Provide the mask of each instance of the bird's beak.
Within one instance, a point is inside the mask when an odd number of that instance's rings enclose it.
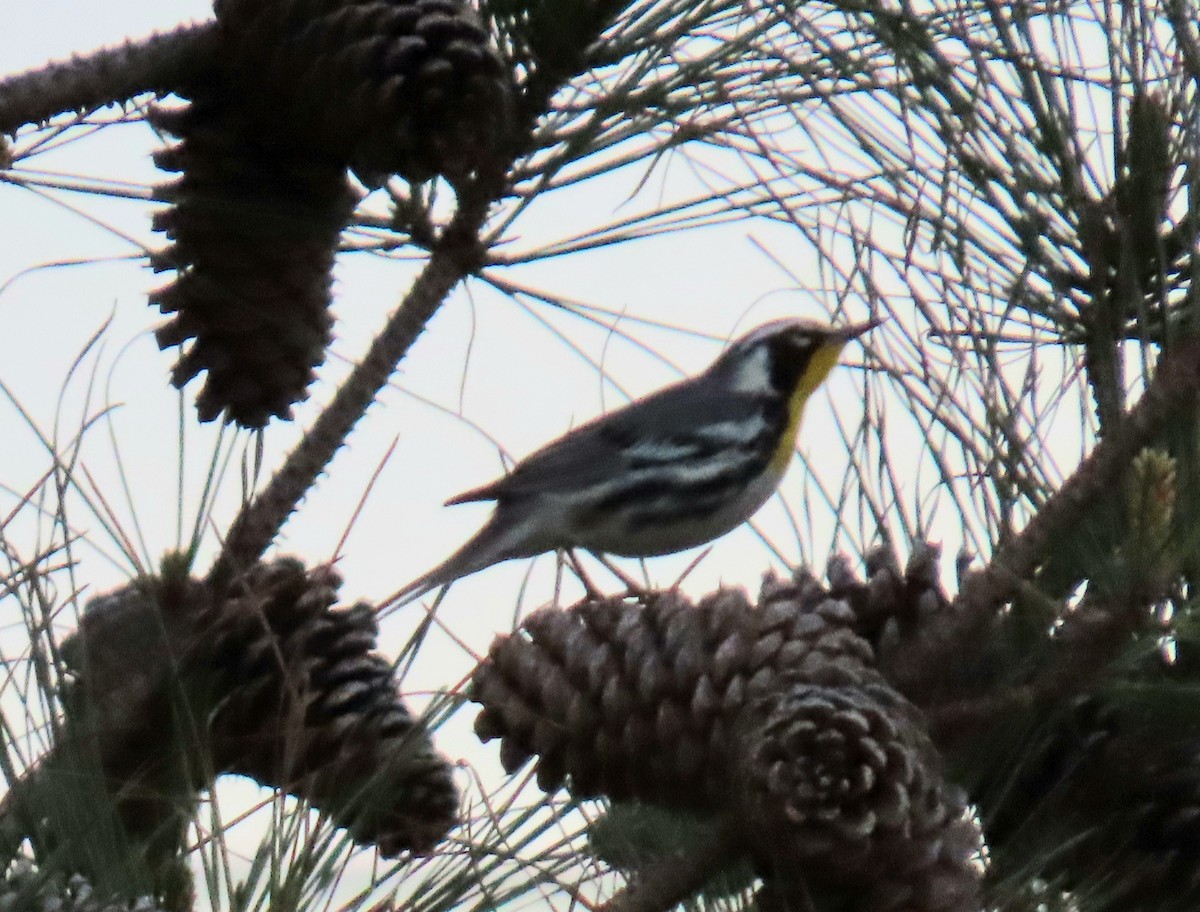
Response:
[[[878,318],[873,318],[861,323],[848,325],[843,327],[839,327],[839,332],[847,341],[861,336],[872,329],[882,324],[884,321]]]

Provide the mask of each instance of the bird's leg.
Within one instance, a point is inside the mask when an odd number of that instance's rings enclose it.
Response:
[[[593,601],[602,599],[605,597],[603,592],[595,586],[585,571],[573,549],[567,548],[560,551],[585,589],[586,598]]]
[[[626,595],[641,599],[646,595],[646,589],[640,584],[624,573],[609,560],[605,555],[595,552],[588,552],[624,584],[626,588]]]

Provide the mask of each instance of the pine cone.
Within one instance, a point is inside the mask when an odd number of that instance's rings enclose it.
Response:
[[[965,796],[939,778],[939,762],[915,708],[884,683],[838,686],[811,685],[798,674],[758,700],[740,720],[735,740],[742,745],[732,780],[741,789],[739,815],[769,866],[768,879],[788,882],[791,872],[800,871],[805,882],[821,889],[868,887],[868,909],[977,910],[980,872],[975,863],[983,846],[977,822],[967,816]]]
[[[986,690],[1007,666],[1011,651],[1021,648],[1010,636],[1000,634],[979,637],[971,651],[958,654],[955,661],[937,669],[936,676],[924,667],[913,681],[911,669],[906,672],[904,659],[927,638],[939,636],[942,626],[952,620],[953,605],[941,585],[939,566],[942,551],[938,544],[915,541],[904,569],[886,543],[865,554],[866,580],[860,579],[844,556],[835,556],[828,564],[829,596],[848,602],[857,618],[855,629],[873,646],[879,670],[907,697],[925,707],[939,699],[961,699]]]
[[[330,340],[330,273],[339,236],[354,210],[355,198],[345,178],[347,165],[367,184],[377,185],[393,172],[417,182],[441,173],[456,182],[495,162],[510,140],[513,88],[476,14],[460,0],[217,0],[217,51],[206,81],[184,88],[192,103],[180,111],[153,110],[150,122],[183,140],[155,157],[161,169],[184,173],[179,181],[159,191],[173,206],[154,221],[175,243],[153,259],[156,269],[177,269],[177,280],[151,295],[151,303],[177,316],[157,331],[160,347],[181,346],[171,381],[181,388],[203,370],[208,374],[197,403],[202,422],[224,416],[244,427],[261,428],[274,416],[290,418],[291,406],[304,399]]]
[[[1172,150],[1172,117],[1159,96],[1139,89],[1130,103],[1124,153],[1125,170],[1118,176],[1113,193],[1129,260],[1121,264],[1137,277],[1137,288],[1144,294],[1156,284],[1161,270],[1166,271],[1168,265],[1160,248],[1162,226],[1167,217],[1173,175],[1181,163]],[[1131,313],[1125,318],[1135,322],[1140,315]]]
[[[858,619],[857,630],[876,646],[883,640],[894,640],[911,632],[924,621],[935,617],[949,606],[950,602],[941,587],[938,566],[941,555],[940,545],[924,542],[914,544],[907,564],[902,570],[891,547],[883,544],[866,553],[864,563],[867,577],[865,581],[857,576],[846,557],[838,555],[831,560],[827,569],[830,597],[847,600]]]
[[[208,372],[196,405],[202,422],[222,416],[244,427],[263,427],[272,416],[291,418],[291,406],[304,399],[331,338],[330,295],[331,271],[340,234],[357,202],[344,174],[344,163],[316,155],[313,150],[277,141],[250,124],[230,92],[216,89],[181,110],[152,109],[150,121],[183,140],[154,157],[160,168],[183,173],[178,181],[159,190],[174,205],[156,216],[153,225],[175,243],[153,259],[156,270],[177,269],[177,279],[149,297],[163,312],[177,315],[155,333],[160,347],[179,346],[182,352],[172,371],[172,383],[180,389],[203,370]]]
[[[521,68],[534,76],[531,80],[546,85],[562,84],[592,66],[601,66],[613,62],[609,50],[600,39],[604,30],[619,19],[623,11],[631,6],[630,0],[489,0],[487,7],[489,13],[497,22]]]
[[[471,696],[483,706],[475,727],[482,740],[501,737],[501,760],[509,772],[536,754],[538,782],[546,790],[565,783],[576,798],[595,795],[655,803],[671,809],[728,815],[741,824],[768,878],[785,878],[798,867],[804,878],[870,898],[869,909],[964,910],[976,908],[979,872],[974,860],[980,846],[978,823],[965,815],[965,799],[940,779],[937,757],[917,711],[873,668],[870,646],[853,632],[854,614],[807,576],[791,583],[767,579],[759,604],[752,607],[740,592],[721,591],[694,606],[676,592],[654,595],[642,605],[618,601],[586,602],[566,611],[544,609],[528,617],[517,634],[497,639],[473,678]]]
[[[199,609],[196,587],[174,588],[161,599],[152,582],[143,580],[93,599],[84,610],[79,629],[64,642],[61,653],[71,675],[62,693],[66,721],[55,747],[34,771],[43,781],[69,779],[80,796],[72,803],[92,813],[107,814],[109,809],[95,807],[95,794],[113,794],[123,837],[137,841],[154,840],[163,859],[181,851],[186,840],[185,831],[202,783],[193,764],[183,762],[189,753],[181,743],[187,714],[179,714],[172,685],[178,659],[178,638],[187,637],[186,613]],[[70,842],[79,836],[62,833],[55,837]],[[28,794],[38,804],[36,787]]]
[[[475,729],[484,741],[501,736],[501,761],[510,773],[536,753],[539,784],[549,791],[569,780],[576,796],[603,794],[615,799],[659,800],[676,807],[707,807],[725,788],[720,775],[727,765],[731,721],[747,700],[771,687],[780,670],[799,666],[817,680],[856,681],[870,657],[869,647],[848,628],[853,617],[842,603],[806,598],[785,587],[778,587],[753,608],[740,591],[723,590],[693,606],[679,593],[658,594],[644,605],[616,601],[586,602],[569,611],[541,610],[526,618],[520,636],[499,637],[472,679],[472,699],[484,704]]]
[[[175,639],[187,635],[177,603],[186,600],[195,608],[194,588],[162,587],[143,580],[92,600],[84,610],[79,629],[61,644],[65,675],[61,694],[64,716],[56,725],[53,747],[11,785],[0,806],[0,842],[9,851],[28,838],[55,863],[55,870],[73,872],[76,877],[41,879],[46,908],[114,909],[127,907],[123,900],[108,899],[136,892],[154,897],[172,912],[192,907],[192,878],[185,859],[187,832],[203,785],[188,737],[191,714],[178,711]],[[122,852],[137,860],[127,867]],[[6,908],[0,890],[0,909]]]
[[[372,651],[377,635],[374,610],[366,604],[334,609],[340,579],[329,567],[307,572],[299,561],[282,559],[254,568],[237,581],[230,597],[215,603],[204,584],[184,577],[144,581],[93,601],[79,631],[64,649],[79,674],[67,703],[87,710],[85,729],[72,718],[64,743],[81,740],[97,748],[106,788],[114,795],[127,830],[137,836],[163,831],[166,823],[183,825],[207,771],[245,775],[305,799],[362,843],[376,844],[383,855],[429,850],[455,821],[458,801],[450,765],[434,751],[427,733],[399,699],[390,664]],[[205,751],[205,763],[194,762],[197,751]]]
[[[228,70],[264,129],[280,133],[323,156],[349,163],[369,185],[380,182],[379,175],[397,173],[411,181],[422,181],[438,174],[460,181],[498,153],[511,137],[512,83],[476,12],[460,0],[219,0],[214,5],[225,44]]]
[[[361,602],[347,609],[331,609],[340,580],[329,567],[306,573],[298,561],[279,560],[250,572],[233,596],[216,607],[199,632],[188,663],[209,675],[214,693],[224,694],[211,721],[211,739],[215,767],[286,789],[325,811],[357,841],[376,844],[383,855],[429,850],[455,822],[458,802],[450,765],[433,749],[427,734],[398,697],[390,663],[372,651],[378,634],[373,607]]]

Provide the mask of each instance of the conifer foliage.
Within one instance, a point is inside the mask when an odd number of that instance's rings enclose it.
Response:
[[[192,541],[142,548],[168,557],[153,568],[114,521],[134,579],[94,597],[68,502],[84,491],[101,526],[115,514],[72,443],[38,432],[50,456],[44,476],[0,507],[1,604],[16,603],[30,640],[3,687],[24,690],[16,715],[3,700],[0,909],[197,909],[195,861],[226,835],[206,829],[204,795],[226,776],[245,776],[293,802],[249,867],[254,889],[221,875],[231,908],[321,908],[354,851],[398,861],[359,892],[346,908],[496,908],[546,900],[649,912],[687,901],[725,909],[901,912],[1186,910],[1200,907],[1200,651],[1195,599],[1200,581],[1200,10],[1194,0],[1034,3],[715,0],[216,0],[212,20],[0,80],[1,187],[98,192],[31,166],[40,148],[113,125],[96,110],[129,102],[164,181],[140,196],[164,246],[138,263],[171,276],[149,299],[168,318],[154,330],[178,388],[200,380],[195,417],[259,431],[242,464],[259,466],[274,421],[311,408],[298,444],[224,516],[204,491]],[[507,269],[741,220],[786,235],[818,265],[795,281],[832,316],[868,311],[882,320],[842,431],[819,447],[846,457],[841,484],[812,481],[801,566],[766,580],[755,598],[728,587],[691,599],[672,586],[540,606],[500,633],[459,691],[450,680],[416,713],[404,676],[441,618],[430,608],[396,661],[379,641],[379,605],[339,601],[340,580],[325,563],[274,554],[279,536],[451,292],[463,282],[532,298]],[[396,308],[322,406],[306,403],[334,334],[333,271],[353,228],[375,253],[402,253],[419,271]],[[521,235],[523,213],[586,180],[684,160],[703,192],[541,242]],[[469,711],[479,740],[496,743],[504,782],[489,753],[450,762],[437,726]],[[836,550],[814,530],[824,514],[845,550],[819,571],[812,556]],[[372,561],[391,563],[390,537],[374,535]],[[958,552],[951,581],[936,537]],[[677,321],[719,333],[682,305]],[[67,634],[63,608],[87,603]]]

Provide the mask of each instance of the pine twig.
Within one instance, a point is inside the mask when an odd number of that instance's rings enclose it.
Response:
[[[139,41],[52,63],[44,67],[0,80],[0,133],[13,133],[23,125],[42,122],[68,111],[90,111],[108,104],[121,103],[145,91],[165,94],[179,90],[196,80],[211,65],[217,30],[212,22],[183,27]]]
[[[920,692],[933,676],[942,674],[956,655],[968,654],[999,606],[1013,596],[1034,571],[1052,541],[1070,533],[1075,523],[1094,503],[1111,492],[1136,453],[1154,442],[1172,416],[1200,399],[1200,337],[1182,341],[1164,357],[1140,401],[1126,413],[1121,434],[1100,441],[1085,460],[1015,538],[1000,547],[986,567],[968,574],[952,607],[953,614],[941,627],[927,631],[927,637],[894,660],[888,672],[906,693]]]
[[[393,373],[397,366],[456,283],[479,268],[485,251],[477,236],[493,199],[498,195],[497,180],[480,178],[464,190],[458,211],[402,303],[332,400],[262,492],[242,509],[232,524],[221,553],[208,574],[207,582],[217,591],[241,571],[257,562],[332,458]]]

